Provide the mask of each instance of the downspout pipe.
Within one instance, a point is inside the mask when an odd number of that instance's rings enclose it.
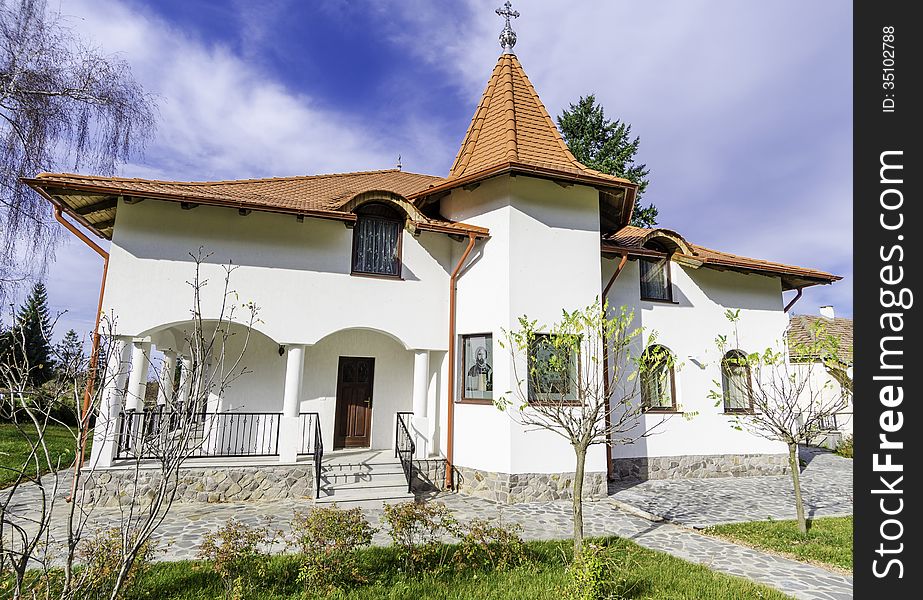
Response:
[[[610,401],[609,378],[609,358],[608,345],[603,338],[603,370],[605,391],[604,389],[607,405],[604,412],[605,426],[607,432],[605,444],[607,464],[607,480],[613,480],[615,476],[614,470],[611,437],[609,430],[611,426],[611,419],[609,401]],[[628,254],[623,254],[613,274],[604,288],[602,294],[602,299],[603,307],[607,306],[606,305],[608,293],[627,262],[628,258]]]
[[[797,301],[802,297],[803,293],[803,288],[799,287],[795,296],[792,299],[784,308],[784,313],[788,313]]]
[[[454,449],[454,422],[456,342],[456,287],[457,279],[462,267],[467,259],[476,242],[476,233],[469,233],[467,246],[450,276],[449,303],[448,348],[448,374],[447,381],[448,385],[447,402],[447,435],[445,485],[447,489],[453,489]]]
[[[92,341],[92,346],[88,377],[84,395],[80,426],[82,439],[81,450],[81,455],[77,460],[81,466],[85,459],[84,451],[88,434],[89,421],[91,406],[91,401],[94,390],[99,352],[100,340],[99,328],[101,317],[108,268],[109,254],[78,229],[63,216],[61,207],[54,203],[54,218],[78,238],[103,258],[103,269],[99,292],[98,303]]]

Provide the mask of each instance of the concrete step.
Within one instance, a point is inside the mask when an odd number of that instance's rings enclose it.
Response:
[[[393,450],[375,450],[371,451],[365,449],[361,450],[341,450],[325,453],[323,460],[325,465],[357,464],[363,464],[374,465],[378,464],[400,462],[395,458]]]
[[[340,474],[322,473],[321,477],[321,481],[325,483],[336,484],[354,484],[375,485],[390,484],[400,482],[406,482],[406,478],[402,471],[397,473],[379,474],[362,474],[348,473]]]
[[[403,474],[404,472],[400,464],[388,465],[380,465],[373,468],[367,467],[347,467],[331,466],[324,464],[322,468],[321,474],[333,476],[349,475],[358,476],[381,476]]]
[[[339,491],[354,490],[383,490],[398,491],[402,489],[406,491],[407,487],[406,479],[402,478],[398,480],[347,482],[321,482],[321,490]]]
[[[319,498],[315,500],[315,504],[327,504],[336,503],[350,508],[361,503],[362,507],[379,508],[383,502],[394,503],[409,501],[414,499],[414,494],[407,493],[406,485],[400,488],[367,488],[345,489],[329,489],[321,488],[321,493]]]

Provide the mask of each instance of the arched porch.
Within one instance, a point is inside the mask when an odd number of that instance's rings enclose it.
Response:
[[[234,323],[204,322],[201,334],[210,337],[219,326],[230,333],[220,341],[224,366],[237,365],[228,383],[195,403],[201,413],[201,444],[193,458],[255,459],[291,464],[315,454],[319,446],[328,452],[346,448],[394,449],[400,412],[414,438],[418,457],[425,457],[435,451],[429,417],[436,411],[435,393],[431,394],[430,380],[438,379],[442,361],[431,363],[429,350],[408,349],[404,342],[389,332],[368,328],[349,328],[332,332],[311,344],[281,343],[258,330]],[[125,444],[134,431],[152,427],[189,406],[189,376],[201,359],[191,349],[189,323],[163,325],[130,337],[122,336],[112,340],[92,459],[94,467],[116,467],[121,459],[133,458],[135,444]],[[208,368],[219,368],[220,357],[211,357]]]

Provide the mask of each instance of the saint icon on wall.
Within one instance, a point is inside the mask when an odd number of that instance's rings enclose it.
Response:
[[[492,360],[492,336],[488,334],[464,336],[463,351],[464,368],[466,374],[465,378],[464,399],[492,400],[493,375]]]

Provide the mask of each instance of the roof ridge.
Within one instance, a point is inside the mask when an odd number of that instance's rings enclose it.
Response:
[[[514,54],[505,54],[502,56],[509,57],[508,75],[506,83],[509,89],[508,107],[507,111],[509,115],[508,121],[507,138],[507,147],[506,158],[511,161],[519,162],[519,152],[517,122],[515,88],[513,80],[513,67],[519,63]]]
[[[123,182],[189,185],[203,186],[245,184],[279,181],[299,181],[365,175],[372,175],[390,173],[401,173],[440,180],[444,178],[438,176],[412,172],[394,168],[380,170],[347,172],[324,174],[287,176],[228,180],[194,181],[166,180],[109,176],[88,175],[73,173],[57,173],[43,172],[38,174],[35,178],[40,179],[59,177],[76,178],[85,180]]]
[[[452,177],[456,170],[465,170],[477,145],[482,126],[493,97],[493,89],[495,88],[501,66],[501,60],[498,61],[490,77],[464,137],[461,145],[449,173],[449,177]]]

